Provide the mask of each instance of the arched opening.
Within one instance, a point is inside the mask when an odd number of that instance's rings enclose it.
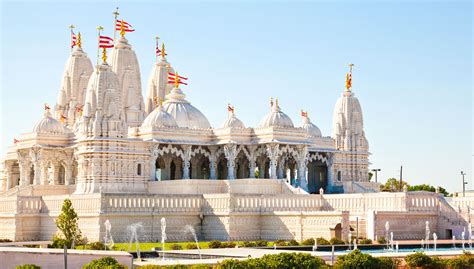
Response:
[[[200,153],[199,153],[194,156],[193,156],[191,160],[190,173],[192,179],[209,179],[210,175],[209,165],[210,165],[208,158],[204,155]]]
[[[238,179],[245,178],[249,178],[250,173],[249,168],[249,161],[247,157],[243,151],[240,151],[236,158],[235,163],[235,177]]]
[[[169,179],[166,174],[165,171],[165,165],[164,158],[160,156],[160,157],[157,158],[155,162],[155,167],[154,180],[158,181],[165,180]]]
[[[337,180],[340,181],[342,180],[342,176],[341,171],[338,171],[337,176]]]
[[[341,223],[338,223],[334,228],[330,228],[331,233],[331,237],[333,238],[342,239],[342,227]]]
[[[65,183],[65,168],[63,164],[58,164],[58,181],[57,183],[61,185],[64,185]]]
[[[171,180],[182,179],[183,171],[182,165],[183,167],[183,161],[178,157],[173,157],[170,164],[170,175],[169,179]]]
[[[139,163],[137,166],[137,175],[140,176],[142,175],[142,164]]]
[[[308,183],[308,189],[310,193],[319,193],[319,189],[321,188],[325,191],[327,190],[327,186],[328,182],[327,178],[328,170],[326,164],[319,160],[312,160],[312,161],[308,163],[307,167],[308,171],[308,177],[307,175]]]
[[[217,164],[217,179],[227,179],[228,173],[227,160],[223,154],[221,154],[218,159]]]

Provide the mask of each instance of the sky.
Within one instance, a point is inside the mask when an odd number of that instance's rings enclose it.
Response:
[[[379,182],[398,175],[403,164],[403,178],[411,184],[441,185],[451,191],[462,190],[460,170],[467,172],[468,189],[473,189],[473,126],[472,63],[473,10],[471,2],[381,1],[370,2],[268,1],[261,2],[183,1],[124,2],[120,1],[84,2],[35,2],[1,1],[0,38],[1,63],[0,68],[0,155],[4,155],[13,138],[32,130],[34,124],[42,118],[44,102],[54,106],[58,95],[64,66],[70,52],[69,25],[73,23],[82,35],[83,47],[94,64],[97,58],[96,27],[102,25],[107,35],[113,36],[113,12],[118,5],[121,18],[133,25],[136,31],[127,35],[138,57],[141,70],[143,95],[146,95],[147,82],[154,60],[155,35],[165,42],[170,63],[180,74],[189,77],[189,86],[182,87],[189,101],[206,115],[213,127],[219,127],[226,118],[227,103],[234,104],[237,115],[246,125],[256,127],[269,110],[269,97],[278,98],[281,107],[297,126],[301,125],[300,109],[308,110],[310,118],[321,130],[324,136],[331,136],[333,108],[343,90],[348,63],[353,63],[353,91],[363,107],[365,131],[370,145],[370,168],[380,168]]]

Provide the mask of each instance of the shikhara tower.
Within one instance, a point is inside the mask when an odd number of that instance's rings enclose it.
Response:
[[[140,70],[137,57],[125,34],[122,20],[119,37],[115,39],[101,36],[99,27],[99,44],[104,40],[107,48],[112,48],[109,61],[104,47],[101,63],[92,70],[91,61],[82,49],[80,34],[66,64],[54,115],[47,111],[31,133],[21,136],[18,143],[12,146],[3,162],[3,173],[0,181],[2,190],[8,190],[16,186],[69,184],[74,186],[74,194],[106,192],[133,192],[142,193],[153,192],[155,182],[182,179],[226,179],[259,178],[283,181],[308,193],[374,191],[378,188],[368,181],[368,143],[364,133],[361,105],[352,91],[352,64],[346,79],[346,89],[335,105],[332,137],[323,136],[320,129],[310,120],[307,112],[302,113],[302,122],[298,127],[283,110],[278,100],[271,100],[269,110],[257,128],[248,127],[238,118],[233,106],[228,105],[228,115],[223,125],[214,129],[205,115],[186,98],[185,92],[180,87],[179,77],[168,61],[164,44],[156,43],[156,61],[149,76],[145,101],[142,95]],[[169,76],[177,78],[175,86],[169,82]]]

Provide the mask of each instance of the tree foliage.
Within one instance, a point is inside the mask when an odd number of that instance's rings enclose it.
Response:
[[[63,203],[61,212],[55,222],[61,234],[61,236],[68,248],[70,248],[73,243],[80,241],[81,237],[81,232],[78,225],[78,216],[73,207],[70,199],[65,199]]]
[[[436,192],[436,187],[431,185],[426,184],[416,185],[410,186],[406,181],[402,181],[402,188],[400,188],[400,182],[398,179],[394,178],[389,178],[386,182],[385,184],[381,185],[380,189],[382,190],[380,191],[391,192],[398,192],[401,190],[403,190],[403,186],[406,186],[408,191],[419,191]],[[438,186],[437,188],[439,189],[439,193],[445,195],[443,196],[448,196],[449,194],[446,190],[445,188]]]
[[[118,263],[114,258],[106,256],[96,260],[92,260],[91,262],[87,264],[82,267],[84,269],[128,269],[126,268],[128,267]]]

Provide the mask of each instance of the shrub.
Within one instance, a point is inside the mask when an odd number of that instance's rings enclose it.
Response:
[[[4,243],[11,242],[13,241],[9,239],[0,239],[0,243]]]
[[[296,240],[292,239],[288,241],[288,246],[298,246],[299,244]]]
[[[378,243],[381,244],[387,244],[387,239],[386,241],[385,237],[379,237],[377,240]]]
[[[315,240],[312,238],[308,238],[310,239],[303,240],[301,243],[301,245],[310,246],[314,245],[315,244]]]
[[[110,269],[127,269],[127,267],[118,263],[114,258],[110,257],[102,257],[102,258],[95,260],[93,260],[89,263],[83,266],[82,269],[101,269],[105,268]]]
[[[179,244],[173,244],[169,247],[173,250],[182,250],[182,246]]]
[[[41,269],[41,267],[37,265],[33,264],[24,264],[22,265],[16,266],[15,269]]]
[[[48,248],[58,248],[62,249],[66,243],[66,240],[61,238],[58,234],[54,235],[52,240],[52,244],[48,244]]]
[[[377,257],[378,268],[382,269],[391,268],[398,268],[401,262],[399,259],[388,257],[379,257],[378,259]]]
[[[432,259],[427,255],[422,252],[416,252],[416,253],[408,255],[405,258],[405,260],[408,266],[412,268],[413,267],[427,267],[431,265],[432,263]]]
[[[214,241],[209,242],[208,247],[211,248],[220,248],[222,243],[221,242],[217,240],[212,240]]]
[[[222,242],[220,248],[235,248],[236,245],[238,245],[234,242],[230,241],[228,242]]]
[[[342,240],[334,237],[335,238],[331,238],[330,240],[330,244],[333,245],[339,245],[344,244],[346,243]]]
[[[372,244],[373,243],[371,239],[370,239],[364,238],[366,239],[361,239],[359,242],[359,244]]]
[[[84,248],[90,250],[106,250],[106,246],[101,242],[97,241],[98,242],[92,242],[85,245]]]
[[[318,245],[330,245],[331,243],[327,240],[321,237],[316,239]]]
[[[368,254],[366,254],[362,253],[359,249],[357,249],[346,255],[344,255],[337,257],[336,264],[335,262],[334,268],[339,268],[343,269],[348,268],[378,268],[379,264],[379,261],[375,258]]]
[[[256,246],[259,247],[267,247],[268,245],[268,241],[264,240],[259,240],[255,241]]]
[[[286,246],[287,245],[285,241],[283,240],[276,240],[275,242],[274,240],[274,245],[279,246]]]
[[[451,269],[456,269],[473,268],[474,266],[474,255],[467,251],[464,251],[463,254],[447,261],[447,266],[448,264]]]
[[[198,248],[196,244],[194,243],[190,243],[186,244],[185,248],[188,249],[197,249]]]
[[[265,255],[261,258],[252,258],[245,260],[239,260],[231,259],[225,260],[218,264],[218,268],[225,269],[237,269],[258,268],[281,269],[290,269],[297,268],[306,269],[321,268],[325,264],[323,260],[318,257],[314,257],[309,254],[297,253],[281,253],[279,254],[269,254]]]
[[[256,244],[256,242],[249,241],[245,241],[240,244],[244,247],[254,247],[258,246]]]

